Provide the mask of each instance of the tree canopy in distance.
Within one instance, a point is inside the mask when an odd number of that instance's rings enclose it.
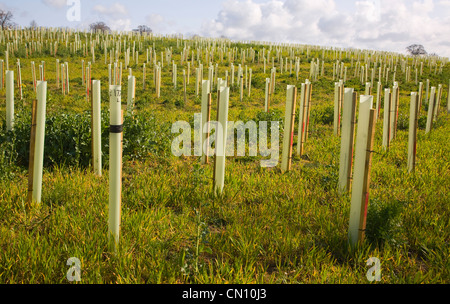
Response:
[[[6,11],[2,9],[0,9],[0,23],[2,30],[4,30],[8,28],[12,27],[16,24],[13,22],[12,23],[13,13],[10,11]]]
[[[427,53],[423,45],[419,44],[413,44],[409,46],[406,49],[408,53],[414,56],[423,55],[427,55]]]
[[[138,32],[141,34],[144,33],[152,33],[152,29],[146,25],[140,25],[136,28],[138,29],[133,29],[133,31]]]
[[[95,22],[89,25],[89,26],[92,31],[96,31],[99,30],[104,32],[108,32],[112,30],[103,22],[101,21],[98,22]]]

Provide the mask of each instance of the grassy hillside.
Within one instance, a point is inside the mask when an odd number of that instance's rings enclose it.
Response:
[[[73,56],[61,43],[56,58],[47,51],[26,57],[23,48],[10,55],[10,68],[20,57],[23,83],[23,101],[15,94],[16,122],[14,131],[5,132],[5,88],[0,94],[0,283],[67,283],[68,259],[76,256],[81,262],[81,283],[368,283],[366,260],[376,256],[381,262],[381,283],[450,283],[449,245],[450,231],[450,118],[446,111],[450,65],[445,63],[440,74],[424,59],[424,72],[419,81],[430,80],[430,86],[444,85],[440,114],[430,134],[425,134],[427,103],[422,106],[419,122],[416,172],[407,174],[407,151],[410,91],[419,91],[413,80],[407,83],[398,59],[396,76],[400,89],[398,134],[388,151],[382,150],[382,118],[377,122],[372,167],[366,241],[356,248],[349,248],[347,237],[351,194],[340,195],[337,190],[339,167],[340,138],[333,135],[333,64],[338,59],[334,50],[295,48],[295,56],[301,59],[299,79],[287,72],[280,73],[276,57],[277,81],[269,115],[263,113],[265,78],[270,76],[270,63],[263,74],[263,63],[246,58],[244,63],[253,69],[251,97],[246,93],[240,103],[238,87],[231,87],[229,121],[284,120],[286,86],[291,84],[299,87],[309,76],[311,58],[325,59],[325,75],[313,82],[310,134],[304,157],[294,156],[292,171],[282,174],[279,168],[260,168],[261,157],[227,157],[224,195],[216,196],[212,191],[213,164],[201,166],[199,157],[175,157],[171,155],[172,124],[179,120],[193,121],[195,113],[201,113],[200,97],[195,96],[195,59],[192,64],[186,104],[183,99],[182,71],[188,64],[180,65],[181,53],[186,44],[195,48],[207,46],[207,42],[155,37],[142,41],[138,65],[132,64],[133,73],[137,78],[135,116],[125,118],[121,242],[117,254],[108,247],[108,184],[109,124],[108,70],[99,48],[91,77],[102,81],[102,139],[104,168],[102,177],[95,176],[91,169],[90,104],[86,98],[81,76],[81,60],[91,61],[93,56],[80,52]],[[45,61],[48,86],[46,137],[42,205],[26,204],[31,108],[34,93],[32,87],[31,61]],[[147,65],[147,90],[142,89],[142,63],[146,62],[146,48],[155,47],[157,56],[172,46],[173,59],[178,65],[178,89],[173,89],[170,64],[164,63],[161,96],[156,99],[152,64]],[[347,86],[364,95],[364,86],[354,74],[358,51],[341,53],[342,60],[348,68]],[[55,59],[69,62],[71,91],[65,97],[56,86]],[[269,45],[230,43],[230,50],[236,47],[235,67],[240,63],[241,50],[268,51]],[[227,59],[221,60],[216,49],[214,61],[219,66],[219,78],[231,69]],[[128,72],[124,70],[122,91],[126,93]],[[292,49],[280,48],[283,58],[289,57]],[[6,43],[0,43],[0,56],[4,58]],[[216,110],[216,92],[213,92],[213,118]],[[388,85],[383,80],[383,88],[393,87],[391,76]],[[388,53],[408,60],[410,66],[414,59]],[[209,71],[204,65],[204,80]],[[368,53],[371,58],[384,55]],[[125,110],[126,97],[121,99]]]

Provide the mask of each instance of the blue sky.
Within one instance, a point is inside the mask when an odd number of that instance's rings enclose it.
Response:
[[[223,36],[236,40],[256,40],[357,48],[404,52],[405,47],[413,43],[423,44],[428,52],[450,57],[450,0],[276,0],[152,0],[148,1],[130,0],[68,0],[80,2],[81,13],[79,22],[71,22],[67,20],[66,14],[69,8],[66,0],[1,0],[0,9],[13,10],[14,20],[19,25],[28,26],[31,20],[35,20],[38,25],[53,27],[66,26],[83,29],[95,21],[103,21],[115,30],[130,30],[141,24],[149,25],[155,32],[166,34],[197,34],[209,37],[219,37]]]
[[[187,1],[173,0],[152,0],[148,1],[136,0],[119,1],[103,0],[80,0],[81,8],[81,22],[71,22],[67,20],[66,13],[69,7],[66,0],[2,0],[0,4],[0,8],[5,8],[14,12],[15,16],[14,21],[20,25],[25,26],[29,25],[31,20],[35,20],[39,26],[59,26],[84,27],[97,20],[101,20],[118,30],[128,30],[134,28],[138,25],[152,23],[153,27],[160,28],[160,31],[167,33],[196,31],[200,29],[204,18],[199,18],[199,15],[207,17],[209,15],[218,13],[221,7],[221,1],[201,0],[191,0]]]

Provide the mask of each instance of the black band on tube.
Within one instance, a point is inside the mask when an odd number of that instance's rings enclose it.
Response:
[[[119,134],[123,132],[123,125],[110,125],[110,133],[117,134]]]

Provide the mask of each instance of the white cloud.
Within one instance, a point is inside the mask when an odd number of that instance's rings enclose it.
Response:
[[[417,1],[413,3],[413,9],[418,12],[424,13],[428,13],[434,10],[434,5],[433,0],[424,0],[422,1]]]
[[[422,43],[429,52],[435,52],[442,56],[450,56],[450,50],[447,41],[446,33],[450,33],[450,0],[435,1],[431,0],[418,0],[414,1],[398,0],[394,1],[380,0],[364,0],[356,1],[352,9],[344,8],[341,0],[269,0],[265,2],[256,2],[256,0],[228,0],[223,3],[222,8],[217,17],[204,23],[201,31],[201,35],[217,37],[224,36],[237,40],[257,40],[321,45],[404,52],[406,47],[413,43]]]
[[[119,3],[115,3],[108,6],[99,5],[95,5],[92,9],[94,13],[97,13],[100,18],[105,20],[107,24],[112,30],[127,31],[131,30],[131,20],[132,19],[128,18],[129,14],[127,8],[123,5]]]
[[[442,0],[437,3],[437,4],[443,6],[450,7],[450,0]]]
[[[128,11],[125,6],[119,3],[116,3],[110,6],[97,5],[93,7],[93,11],[98,13],[104,15],[114,18],[115,17],[120,17],[129,15]]]
[[[113,20],[110,24],[110,26],[112,30],[117,30],[122,31],[120,30],[129,31],[132,29],[131,26],[131,19],[127,18],[120,18]]]
[[[364,1],[358,1],[355,3],[356,9],[356,14],[357,21],[360,21],[372,23],[379,22],[381,19],[381,8],[380,1],[376,0],[372,0],[366,1],[368,0]]]
[[[319,19],[318,24],[318,29],[327,36],[327,39],[335,39],[334,43],[341,41],[349,35],[349,31],[354,21],[352,17],[341,13],[336,12],[328,16],[325,16]]]
[[[7,11],[12,10],[10,8],[3,3],[0,3],[0,9],[2,10],[6,10]]]
[[[149,15],[145,18],[146,25],[150,27],[152,30],[152,31],[156,33],[161,32],[167,30],[167,25],[165,20],[163,16],[162,16],[158,14],[154,13]]]
[[[216,20],[211,21],[205,26],[209,29],[207,31],[217,36],[218,35],[231,36],[236,39],[248,39],[254,32],[258,31],[258,26],[261,22],[262,14],[262,6],[261,6],[250,1],[245,2],[233,1],[225,1],[223,10],[219,14]]]
[[[43,3],[47,5],[52,7],[57,8],[59,9],[67,6],[67,0],[42,0]]]

